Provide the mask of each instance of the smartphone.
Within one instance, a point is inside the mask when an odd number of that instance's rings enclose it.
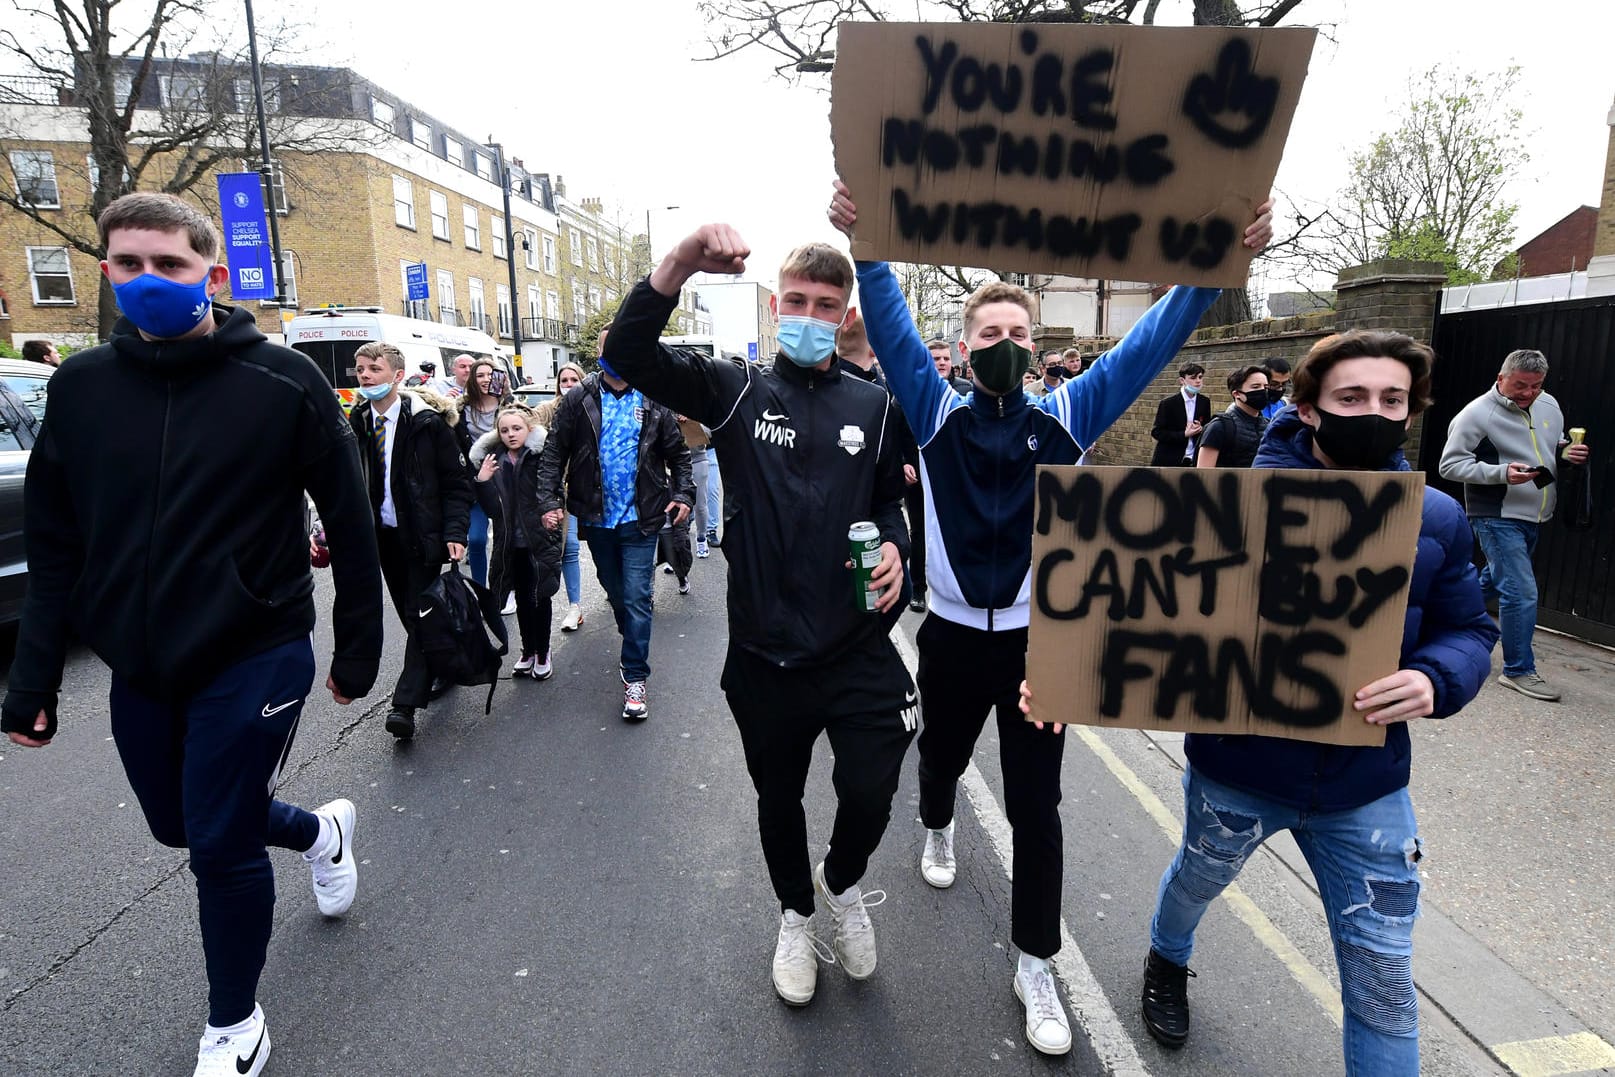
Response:
[[[1555,480],[1553,473],[1549,468],[1543,465],[1540,465],[1532,469],[1533,477],[1532,481],[1537,488],[1544,488],[1552,484]]]

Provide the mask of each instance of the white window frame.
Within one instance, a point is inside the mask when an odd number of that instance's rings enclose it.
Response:
[[[526,239],[525,262],[528,269],[538,269],[537,258],[538,234],[534,228],[524,227],[523,232]]]
[[[553,276],[556,272],[556,262],[557,258],[556,243],[556,237],[545,234],[543,238],[543,271]]]
[[[61,209],[61,194],[52,152],[48,150],[13,150],[8,154],[17,198],[37,209]],[[48,183],[53,196],[51,201],[31,201],[25,198],[23,186],[24,167],[18,163],[20,159],[32,161],[36,168],[41,162],[48,167]],[[47,181],[46,172],[38,171],[38,178],[42,183]],[[33,188],[34,194],[44,194],[44,187]]]
[[[469,250],[481,251],[481,234],[479,213],[477,207],[472,204],[464,204],[462,208],[465,247]]]
[[[574,266],[582,267],[584,263],[582,236],[578,229],[569,227],[569,241],[571,260]]]
[[[30,246],[25,249],[28,271],[34,306],[67,306],[76,305],[76,286],[73,278],[71,260],[69,249],[64,246]],[[65,271],[52,271],[48,274],[52,277],[64,277],[68,281],[68,298],[41,298],[39,283],[40,274],[35,262],[36,253],[59,253],[65,266]]]
[[[589,305],[591,313],[598,313],[602,308],[602,294],[600,288],[591,286],[588,290],[588,295]]]
[[[126,108],[130,97],[133,91],[133,72],[119,72],[114,74],[114,103],[116,108],[121,111]]]
[[[545,292],[546,316],[549,320],[561,321],[561,306],[559,292],[551,288]]]
[[[507,259],[507,230],[505,218],[490,213],[490,239],[493,256],[498,259]]]
[[[485,331],[486,309],[485,296],[482,279],[471,276],[468,280],[468,315],[467,322],[474,325],[477,329]]]
[[[528,312],[527,317],[534,322],[540,321],[544,316],[542,290],[536,284],[528,284],[527,289],[527,302]]]
[[[458,140],[446,134],[443,137],[445,159],[461,168],[465,167],[464,146]]]
[[[508,286],[504,284],[496,284],[496,322],[499,335],[504,336],[512,336],[512,324],[511,320],[514,312],[511,301],[511,296]]]
[[[195,112],[208,111],[208,89],[206,80],[196,75],[184,72],[177,74],[166,74],[159,77],[160,102],[163,107]],[[183,88],[194,86],[196,92],[189,101],[181,100],[175,91],[176,82]]]
[[[239,113],[252,116],[256,111],[256,103],[254,99],[251,80],[246,78],[233,79],[233,88],[236,108]],[[279,82],[264,80],[262,84],[265,115],[279,114],[280,110]],[[127,99],[128,86],[118,83],[123,100]]]
[[[392,174],[395,222],[398,226],[414,230],[416,229],[415,208],[413,198],[413,184],[410,178],[396,174]]]
[[[411,117],[411,131],[412,141],[414,145],[431,153],[432,145],[433,128],[431,124],[417,117]]]
[[[431,219],[431,231],[434,238],[452,242],[449,229],[448,202],[445,193],[434,190],[429,190],[429,203]]]
[[[601,267],[598,241],[592,236],[586,239],[588,267],[590,271],[598,273]]]
[[[574,324],[581,326],[587,321],[586,299],[581,290],[574,290],[573,297],[573,306]]]
[[[446,309],[454,311],[457,315],[462,313],[457,306],[453,274],[451,270],[439,269],[436,274],[439,310]]]
[[[487,155],[477,152],[473,152],[474,164],[474,169],[479,178],[491,181],[493,180],[492,161]]]
[[[392,104],[371,95],[371,114],[372,122],[387,132],[397,134],[397,112]]]

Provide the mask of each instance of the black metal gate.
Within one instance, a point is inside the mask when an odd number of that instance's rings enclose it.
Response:
[[[1570,532],[1555,521],[1543,526],[1535,558],[1540,594],[1538,623],[1615,646],[1615,435],[1615,296],[1438,314],[1433,339],[1438,358],[1434,378],[1434,404],[1425,415],[1420,464],[1429,483],[1462,500],[1462,487],[1439,478],[1438,465],[1448,426],[1459,410],[1494,384],[1503,357],[1516,348],[1536,348],[1546,354],[1551,368],[1544,387],[1562,406],[1568,427],[1586,427],[1593,471],[1595,527],[1587,532]]]

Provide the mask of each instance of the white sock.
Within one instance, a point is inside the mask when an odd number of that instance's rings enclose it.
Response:
[[[234,1025],[223,1027],[217,1027],[210,1024],[206,1025],[205,1035],[211,1038],[227,1036],[233,1037],[244,1034],[250,1030],[257,1013],[256,1007],[251,1015],[242,1021]]]
[[[1048,960],[1035,957],[1023,952],[1019,955],[1018,973],[1030,977],[1039,972],[1047,972],[1049,968]]]
[[[313,844],[304,854],[306,859],[312,860],[335,851],[334,844],[339,840],[337,830],[331,819],[324,815],[316,813],[316,817],[319,822],[319,832]]]

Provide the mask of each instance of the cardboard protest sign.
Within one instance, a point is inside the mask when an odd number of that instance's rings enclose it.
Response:
[[[1114,279],[1243,287],[1252,253],[1239,241],[1276,175],[1317,32],[1312,29],[1173,28],[1050,24],[843,23],[839,29],[830,108],[836,167],[858,206],[853,257]]]
[[[1356,690],[1396,671],[1423,500],[1423,474],[1382,472],[1046,466],[1037,468],[1031,582],[1032,605],[1027,666],[1036,720],[1187,732],[1250,733],[1345,745],[1382,745],[1385,733],[1351,708]]]

